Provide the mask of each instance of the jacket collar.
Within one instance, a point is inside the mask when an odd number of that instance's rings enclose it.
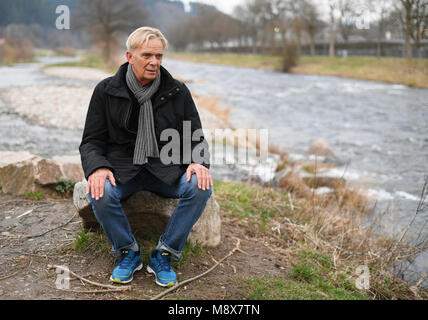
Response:
[[[106,93],[115,96],[130,99],[130,92],[127,86],[126,81],[126,74],[128,67],[129,63],[127,62],[120,66],[117,72],[110,80],[107,84],[106,89]],[[161,82],[158,90],[155,96],[171,92],[177,87],[177,83],[175,79],[171,75],[163,66],[160,66],[161,78]]]

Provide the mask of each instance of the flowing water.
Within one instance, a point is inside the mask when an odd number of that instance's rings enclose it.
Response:
[[[297,159],[304,159],[306,151],[314,141],[321,138],[326,141],[343,164],[336,171],[338,176],[343,176],[353,185],[363,184],[367,194],[377,200],[377,214],[387,211],[382,223],[383,231],[393,236],[398,237],[414,217],[424,182],[428,174],[428,89],[418,89],[400,85],[324,76],[308,75],[293,75],[255,69],[167,60],[164,64],[169,71],[186,79],[197,80],[189,84],[191,90],[201,96],[210,95],[221,98],[221,103],[231,106],[230,123],[234,128],[269,128],[269,144],[283,147]],[[427,235],[428,212],[426,210],[418,215],[408,235],[410,241],[416,241]],[[428,270],[428,252],[423,252],[410,267],[416,269],[419,274],[412,274],[416,278]]]
[[[414,216],[425,177],[428,173],[428,89],[417,89],[399,85],[323,76],[305,75],[289,75],[270,71],[177,61],[166,58],[164,65],[171,73],[186,79],[198,80],[188,84],[192,92],[200,96],[209,95],[222,98],[222,103],[231,106],[230,125],[237,128],[269,129],[269,144],[284,147],[295,159],[303,159],[306,151],[313,142],[320,138],[324,139],[344,165],[337,169],[338,175],[342,175],[351,183],[365,185],[368,194],[377,200],[377,212],[388,211],[383,223],[383,231],[395,236],[399,235]],[[0,100],[0,150],[16,151],[25,150],[44,156],[77,154],[81,136],[81,130],[64,130],[43,127],[19,116]],[[38,86],[55,85],[62,86],[79,83],[94,87],[96,83],[90,81],[62,79],[45,75],[39,70],[43,65],[69,61],[70,58],[49,58],[41,58],[39,63],[19,64],[9,67],[0,67],[0,90],[20,86]],[[428,213],[424,211],[418,216],[410,233],[410,241],[427,234]],[[415,278],[428,271],[428,252],[423,252],[409,267],[418,273],[410,277]],[[232,180],[244,180],[245,171],[216,167],[214,178],[226,177]]]

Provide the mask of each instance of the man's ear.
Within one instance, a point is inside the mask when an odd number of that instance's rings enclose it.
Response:
[[[128,62],[132,64],[131,61],[133,56],[132,52],[128,51],[126,51],[126,57],[128,61]]]

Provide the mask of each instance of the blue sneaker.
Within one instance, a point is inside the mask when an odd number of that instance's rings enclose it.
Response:
[[[152,274],[156,275],[156,284],[163,287],[173,286],[177,284],[177,278],[175,273],[172,269],[170,263],[171,259],[171,255],[169,252],[163,251],[152,250],[149,260],[149,264],[147,267],[147,271]]]
[[[126,284],[133,280],[133,274],[137,271],[142,269],[143,265],[141,259],[141,255],[140,251],[136,252],[131,250],[127,249],[121,251],[121,256],[110,278],[110,280],[116,283]]]

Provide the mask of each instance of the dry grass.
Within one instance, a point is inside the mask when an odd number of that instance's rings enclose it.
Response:
[[[426,249],[424,244],[415,247],[374,232],[382,215],[368,226],[366,217],[375,210],[370,206],[367,198],[362,195],[364,187],[351,188],[345,184],[337,186],[333,194],[326,196],[318,196],[314,192],[301,194],[296,190],[290,193],[260,186],[222,183],[221,188],[216,188],[216,197],[224,211],[241,216],[240,225],[250,228],[248,234],[263,240],[264,246],[274,254],[277,260],[285,264],[291,264],[296,270],[311,271],[317,269],[320,279],[339,288],[354,283],[357,277],[356,271],[359,266],[366,266],[370,273],[370,288],[364,292],[370,299],[427,299],[427,291],[419,287],[422,281],[412,286],[392,272],[391,265],[415,255]],[[302,251],[305,257],[302,261]]]
[[[195,95],[194,98],[196,105],[197,105],[207,110],[217,117],[219,119],[224,122],[228,122],[230,114],[231,108],[230,106],[224,106],[220,104],[220,102],[221,98],[217,97],[209,96],[200,97]]]
[[[32,42],[28,41],[17,41],[10,37],[7,37],[5,43],[2,45],[0,45],[0,64],[10,65],[14,63],[21,62],[28,62],[33,60],[34,58],[33,46]]]

